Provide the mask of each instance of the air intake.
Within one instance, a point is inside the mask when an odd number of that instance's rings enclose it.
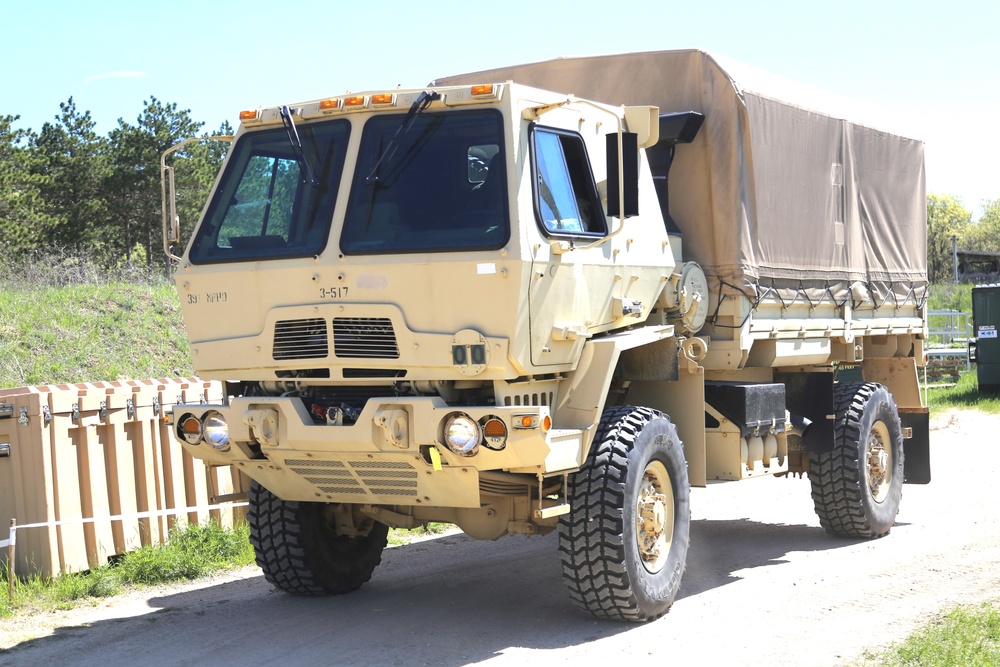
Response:
[[[392,323],[388,318],[333,318],[334,351],[337,358],[391,359],[398,359],[400,355]]]
[[[278,360],[324,358],[328,356],[329,352],[328,332],[325,320],[318,318],[278,321],[274,327],[273,359]]]

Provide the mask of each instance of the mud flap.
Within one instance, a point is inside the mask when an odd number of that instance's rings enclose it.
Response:
[[[904,440],[904,483],[915,484],[927,484],[931,481],[929,454],[929,411],[925,408],[899,408],[898,410],[904,433],[909,428],[912,434],[910,438]]]

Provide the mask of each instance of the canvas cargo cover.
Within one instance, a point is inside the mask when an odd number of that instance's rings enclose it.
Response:
[[[851,294],[856,302],[882,301],[890,295],[922,298],[926,281],[926,216],[923,142],[888,132],[880,121],[872,121],[861,106],[696,50],[682,50],[559,59],[437,79],[434,85],[511,81],[615,105],[657,105],[661,113],[694,110],[705,114],[706,120],[694,143],[678,147],[669,179],[671,212],[683,233],[685,259],[697,260],[711,277],[751,295],[769,287],[835,295],[838,301]]]

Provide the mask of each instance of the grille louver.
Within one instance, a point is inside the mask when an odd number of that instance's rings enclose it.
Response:
[[[277,360],[324,358],[329,355],[329,343],[326,322],[320,318],[310,318],[306,319],[277,321],[274,330],[273,358]]]
[[[333,318],[334,352],[338,358],[398,359],[400,355],[392,323],[388,318]]]
[[[415,498],[418,490],[418,472],[410,463],[391,461],[320,461],[305,459],[286,459],[285,463],[288,468],[315,486],[322,492],[332,494],[353,494],[369,496],[395,496],[403,498]]]

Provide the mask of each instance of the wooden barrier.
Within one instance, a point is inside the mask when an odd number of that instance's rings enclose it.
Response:
[[[44,523],[59,524],[19,533],[14,569],[19,575],[38,574],[45,576],[88,569],[144,545],[163,543],[175,518],[165,515],[134,517],[156,511],[215,505],[217,498],[232,499],[248,488],[248,479],[231,467],[209,467],[185,453],[172,439],[163,414],[178,402],[221,402],[222,384],[190,378],[51,385],[0,390],[0,525]],[[179,520],[200,523],[211,518],[228,528],[246,512],[242,509],[216,508],[191,510]],[[112,520],[112,516],[133,517]]]

